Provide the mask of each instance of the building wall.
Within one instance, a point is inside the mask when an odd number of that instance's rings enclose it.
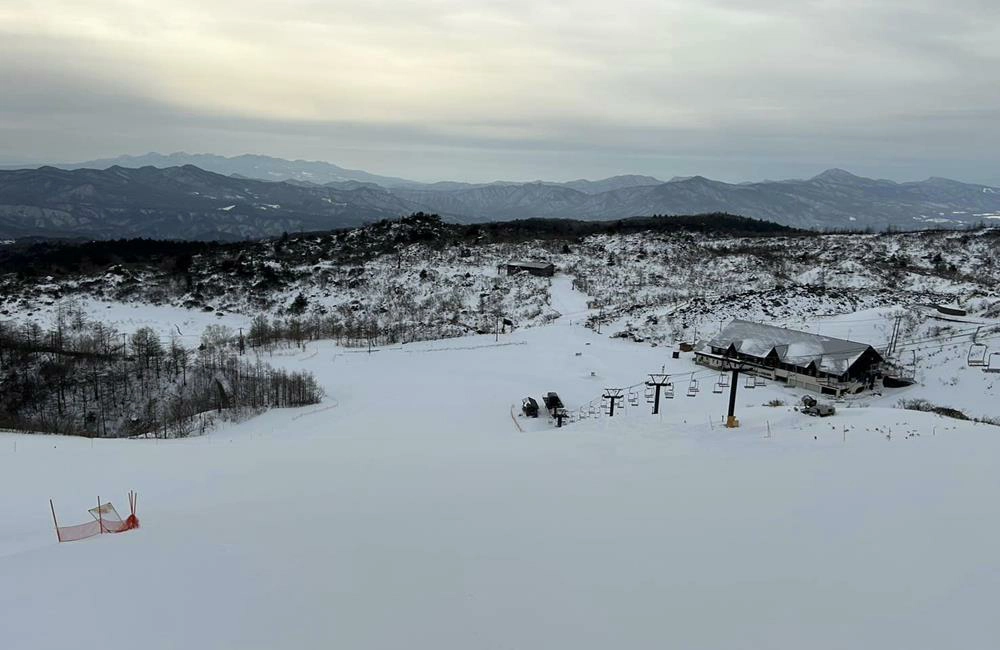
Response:
[[[510,275],[522,272],[527,272],[533,276],[548,277],[553,277],[555,269],[554,264],[544,268],[524,267],[518,265],[508,264],[507,267],[507,274]]]
[[[846,393],[854,393],[864,388],[864,384],[857,381],[844,381],[801,373],[791,370],[766,366],[761,359],[746,360],[747,363],[754,364],[753,374],[773,380],[786,382],[790,386],[836,396]],[[695,352],[695,363],[722,371],[727,361],[715,355],[702,352]]]

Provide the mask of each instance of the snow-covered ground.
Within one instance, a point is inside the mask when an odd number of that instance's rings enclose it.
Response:
[[[808,418],[790,407],[802,393],[774,385],[738,391],[739,430],[720,428],[728,396],[710,391],[715,375],[668,350],[608,338],[583,327],[587,300],[559,276],[551,284],[551,306],[563,316],[547,325],[495,336],[475,336],[358,351],[323,342],[273,356],[270,363],[314,372],[328,393],[324,404],[293,410],[277,410],[199,438],[180,440],[103,440],[0,434],[0,625],[4,648],[586,648],[994,648],[1000,632],[992,607],[1000,594],[995,508],[1000,428],[890,408],[921,386],[841,405],[833,418]],[[557,391],[571,411],[599,395],[605,387],[633,385],[661,368],[675,376],[678,390],[655,418],[643,400],[612,417],[588,419],[560,428],[518,415],[520,398]],[[61,523],[81,523],[99,495],[124,509],[127,489],[139,491],[140,531],[57,545],[46,500],[53,497]],[[825,334],[883,333],[881,314],[866,312],[821,325]],[[968,368],[949,389],[933,384],[953,371],[929,364],[925,384],[946,397],[975,391],[982,372]],[[683,395],[691,373],[703,381],[697,398]],[[988,411],[997,393],[978,393],[978,404]]]
[[[55,304],[39,306],[35,311],[20,311],[16,314],[19,320],[33,320],[44,328],[50,327],[61,314],[69,320],[74,310],[80,310],[88,320],[97,321],[114,328],[120,332],[130,334],[142,327],[151,327],[164,341],[176,336],[195,346],[206,326],[221,325],[234,329],[249,328],[251,317],[246,315],[213,311],[209,312],[169,305],[155,305],[140,303],[129,303],[85,297],[76,297]]]

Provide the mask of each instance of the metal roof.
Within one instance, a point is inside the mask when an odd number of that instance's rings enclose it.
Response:
[[[554,266],[554,264],[550,262],[541,262],[519,261],[510,261],[507,265],[512,266],[527,268],[545,269],[551,266]]]
[[[818,370],[839,375],[845,373],[871,346],[865,343],[835,338],[807,332],[736,319],[731,322],[716,336],[709,341],[708,346],[727,349],[732,345],[740,353],[759,358],[767,357],[773,349],[781,362],[804,368],[814,362]]]

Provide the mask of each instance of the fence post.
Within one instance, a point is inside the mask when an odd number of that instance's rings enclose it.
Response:
[[[53,519],[55,530],[57,534],[57,541],[62,542],[56,517],[54,510],[54,506],[51,498],[50,501],[50,508],[52,512]]]

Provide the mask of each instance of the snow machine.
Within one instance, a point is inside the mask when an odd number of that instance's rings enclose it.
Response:
[[[807,415],[813,416],[824,417],[835,415],[835,407],[829,404],[820,403],[813,397],[807,395],[802,398],[803,407],[801,412]]]
[[[557,410],[564,408],[564,405],[556,392],[548,392],[543,398],[544,403],[546,408],[552,417],[556,417]]]

